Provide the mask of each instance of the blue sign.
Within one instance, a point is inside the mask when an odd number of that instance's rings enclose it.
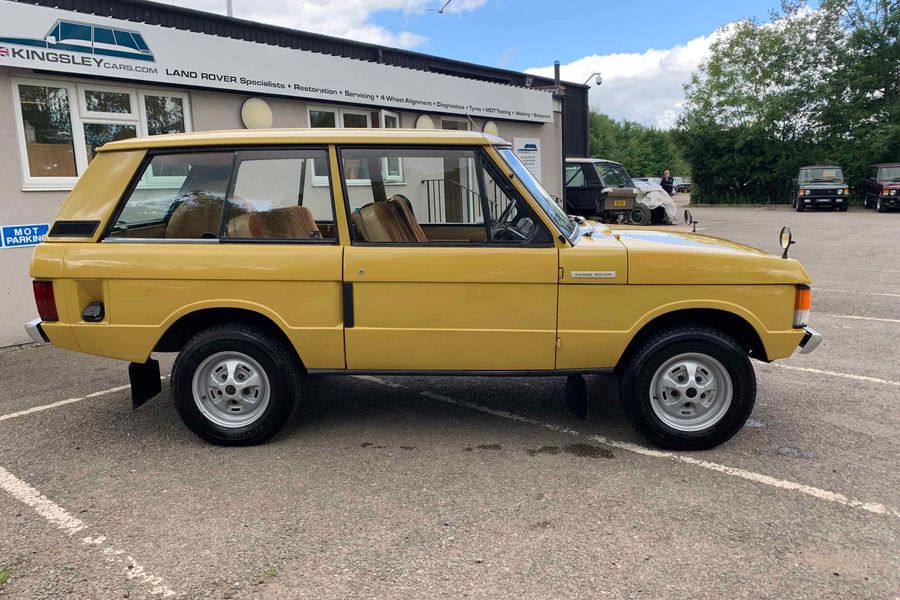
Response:
[[[42,242],[49,230],[49,223],[38,224],[3,226],[0,232],[0,247],[6,248],[34,246]]]

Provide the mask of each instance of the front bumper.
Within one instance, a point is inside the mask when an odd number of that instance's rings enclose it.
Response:
[[[800,350],[800,354],[805,354],[810,353],[817,348],[823,339],[821,334],[809,327],[804,327],[805,334],[799,345]]]
[[[42,320],[39,317],[26,323],[25,329],[32,341],[39,344],[45,344],[49,342],[49,339],[43,331],[41,327]]]
[[[900,196],[896,195],[890,196],[885,196],[883,195],[879,197],[883,206],[891,208],[895,208],[900,207]]]
[[[809,207],[820,206],[841,206],[849,202],[849,196],[799,196],[797,201]]]

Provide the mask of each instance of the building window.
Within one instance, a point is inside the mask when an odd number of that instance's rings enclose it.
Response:
[[[310,128],[400,128],[400,114],[384,110],[366,110],[349,108],[312,107],[308,109]],[[345,161],[344,166],[347,184],[353,186],[370,185],[367,163],[359,162]],[[402,184],[404,180],[402,159],[394,156],[385,160],[382,166],[383,177],[386,184]],[[313,171],[313,184],[318,186],[327,185],[327,178],[320,174],[326,171],[320,161],[315,161]]]
[[[96,155],[96,149],[108,142],[140,136],[191,131],[187,94],[124,87],[24,79],[13,81],[19,143],[22,160],[24,189],[70,189]]]
[[[20,120],[19,129],[20,146],[22,146],[22,160],[26,179],[42,178],[48,180],[59,181],[75,177],[77,173],[70,105],[70,89],[66,87],[25,85],[18,85],[17,101],[18,105],[17,116]]]

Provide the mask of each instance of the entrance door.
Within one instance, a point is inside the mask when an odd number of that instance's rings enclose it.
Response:
[[[342,148],[341,165],[365,164],[370,180],[347,187],[352,218],[353,245],[344,252],[345,313],[345,344],[348,369],[360,370],[497,371],[554,369],[555,358],[558,255],[544,226],[529,207],[476,149],[444,148],[370,149]],[[446,164],[453,164],[473,174],[474,189],[462,190],[463,194],[473,194],[481,208],[461,222],[437,221],[433,216],[446,214],[442,207],[429,211],[429,207],[444,201],[430,181],[446,179]],[[386,164],[401,165],[402,183],[386,182],[381,175]]]

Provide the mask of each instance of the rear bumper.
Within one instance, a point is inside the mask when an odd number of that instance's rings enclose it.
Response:
[[[801,355],[802,354],[806,354],[811,352],[816,349],[823,339],[823,336],[812,328],[806,327],[805,329],[805,334],[799,345]]]
[[[25,329],[32,341],[39,344],[45,344],[49,342],[49,338],[46,335],[41,327],[42,320],[38,318],[25,323]]]

